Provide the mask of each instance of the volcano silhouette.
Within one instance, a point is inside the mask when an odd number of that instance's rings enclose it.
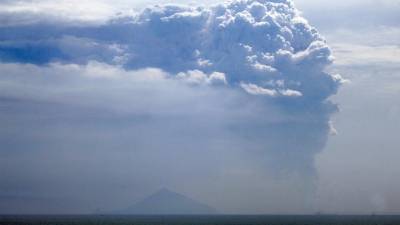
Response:
[[[142,215],[173,215],[196,214],[215,214],[216,210],[213,208],[183,195],[169,190],[164,188],[142,200],[122,211],[121,213],[125,214]]]

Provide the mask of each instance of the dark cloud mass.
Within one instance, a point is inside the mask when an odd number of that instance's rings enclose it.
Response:
[[[210,7],[173,5],[152,6],[130,15],[119,15],[100,25],[76,25],[65,22],[49,23],[42,19],[30,24],[8,24],[0,27],[0,120],[2,124],[0,131],[0,178],[0,213],[73,213],[120,209],[163,186],[193,196],[225,212],[248,213],[295,213],[312,211],[315,176],[314,156],[322,150],[332,129],[329,118],[337,107],[327,99],[336,93],[343,78],[325,72],[325,67],[332,62],[331,52],[323,38],[300,14],[290,0],[245,0],[215,5]]]

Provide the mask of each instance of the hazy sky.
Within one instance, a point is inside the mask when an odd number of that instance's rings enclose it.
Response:
[[[275,4],[260,0],[227,3],[219,6],[207,6],[203,0],[201,8],[191,1],[139,1],[117,0],[112,3],[100,0],[76,1],[0,1],[0,170],[0,213],[90,213],[96,210],[109,211],[124,208],[158,189],[166,187],[206,203],[225,213],[312,213],[320,211],[330,213],[400,213],[400,174],[398,141],[400,105],[400,2],[396,0],[368,1],[326,1],[302,0],[294,1],[301,14],[292,8],[291,1],[274,0]],[[154,7],[141,11],[145,7],[161,3],[179,3],[191,6]]]

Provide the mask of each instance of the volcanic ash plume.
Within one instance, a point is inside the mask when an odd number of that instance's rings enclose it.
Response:
[[[15,196],[0,209],[12,210],[11,203],[19,207],[12,199],[30,199],[24,212],[66,212],[73,213],[86,212],[98,205],[108,208],[132,204],[128,199],[139,198],[149,191],[166,186],[186,193],[227,212],[255,213],[310,212],[315,179],[314,156],[322,150],[331,131],[330,117],[337,107],[327,99],[336,93],[343,80],[340,76],[327,73],[325,69],[333,60],[330,49],[319,33],[303,19],[291,0],[241,0],[207,7],[199,6],[165,5],[148,7],[131,15],[119,15],[100,25],[70,23],[61,19],[51,23],[42,17],[37,23],[0,27],[0,54],[2,75],[0,79],[0,105],[8,108],[0,112],[2,125],[0,144],[7,147],[1,149],[0,169],[3,178],[0,187],[0,195]],[[36,207],[36,199],[46,199],[47,207]],[[57,198],[61,196],[65,204],[57,204]]]

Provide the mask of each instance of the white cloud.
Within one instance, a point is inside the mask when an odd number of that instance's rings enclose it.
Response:
[[[80,22],[97,23],[105,22],[108,18],[116,13],[116,9],[110,4],[105,1],[91,0],[80,1],[78,0],[63,0],[59,1],[41,0],[35,0],[33,1],[10,1],[0,2],[0,16],[1,26],[19,25],[30,24],[37,22],[56,23],[61,21],[66,22],[68,21],[77,24]]]
[[[190,84],[210,84],[214,85],[223,84],[227,84],[226,78],[224,73],[217,72],[213,72],[209,75],[208,75],[203,72],[199,70],[192,70],[185,72],[181,72],[177,74],[177,79],[181,79]]]
[[[254,84],[249,84],[241,83],[241,87],[247,92],[250,94],[257,95],[263,95],[272,96],[272,97],[277,95],[277,92],[274,90],[263,88],[258,86]]]
[[[362,45],[350,44],[342,43],[344,44],[339,44],[331,45],[337,57],[335,64],[339,66],[350,66],[358,65],[356,66],[366,65],[387,64],[398,65],[400,62],[400,46],[394,45],[372,46],[366,45]]]

